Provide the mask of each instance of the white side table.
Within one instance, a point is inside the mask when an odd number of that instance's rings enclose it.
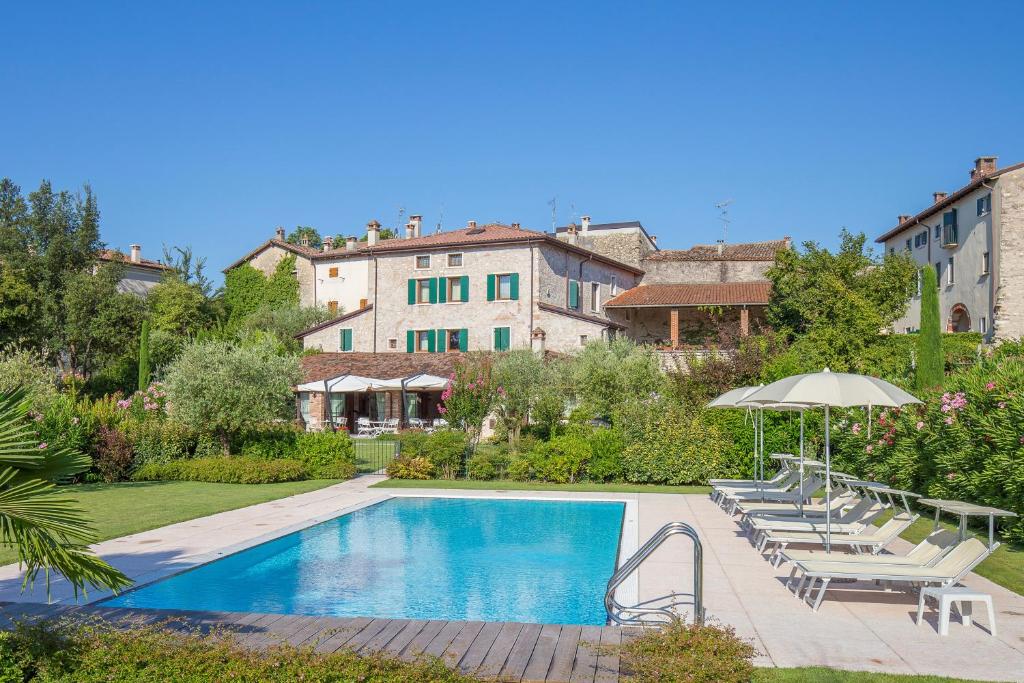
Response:
[[[990,635],[995,636],[996,632],[993,603],[990,595],[976,591],[966,587],[925,587],[920,590],[917,618],[918,625],[922,624],[925,605],[927,597],[935,598],[939,607],[939,634],[943,636],[948,635],[951,604],[955,602],[959,603],[962,622],[965,626],[970,626],[972,619],[972,602],[983,602],[987,606]]]

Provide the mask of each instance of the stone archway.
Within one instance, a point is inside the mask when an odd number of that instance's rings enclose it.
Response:
[[[969,312],[966,306],[962,304],[957,304],[952,307],[950,314],[949,331],[954,332],[967,332],[971,331],[971,320]]]

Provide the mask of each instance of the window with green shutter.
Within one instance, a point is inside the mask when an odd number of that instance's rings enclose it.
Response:
[[[487,274],[487,301],[491,302],[495,300],[495,294],[496,276],[493,274]]]
[[[517,300],[519,295],[518,273],[501,273],[499,274],[489,274],[487,282],[488,288],[488,301],[503,300]]]
[[[446,303],[448,300],[448,289],[449,287],[448,278],[438,278],[436,286],[437,294],[437,303]]]
[[[469,302],[469,277],[464,275],[460,279],[460,293],[462,302]]]
[[[434,304],[438,303],[438,294],[437,279],[432,278],[427,281],[429,289],[429,303]]]
[[[408,304],[413,305],[417,303],[417,294],[418,280],[414,279],[408,279]]]
[[[468,329],[463,328],[459,332],[459,349],[462,353],[468,351]]]
[[[436,351],[436,330],[429,330],[425,333],[427,336],[427,346],[426,351],[432,353]]]
[[[437,346],[436,351],[442,353],[446,351],[446,345],[447,335],[445,329],[436,329],[437,342]]]
[[[410,329],[407,333],[407,352],[411,353],[415,352],[416,332]]]
[[[578,309],[579,305],[579,281],[569,281],[568,298],[568,307],[571,309]]]
[[[494,351],[508,351],[510,347],[510,327],[496,327],[494,330]]]
[[[953,209],[943,215],[943,233],[942,246],[954,246],[958,244],[958,229],[957,210]]]
[[[340,329],[340,351],[345,352],[349,352],[353,350],[353,330],[350,328]]]
[[[519,273],[513,273],[509,275],[510,281],[510,294],[509,298],[512,300],[519,300]]]

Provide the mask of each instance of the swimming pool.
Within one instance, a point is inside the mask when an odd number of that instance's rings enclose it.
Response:
[[[131,591],[105,602],[109,606],[420,619],[474,620],[597,625],[605,624],[604,587],[615,568],[625,506],[622,502],[410,497],[395,497],[242,551]]]

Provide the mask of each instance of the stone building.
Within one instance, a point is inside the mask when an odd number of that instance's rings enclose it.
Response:
[[[890,253],[906,250],[920,266],[934,268],[938,277],[940,313],[947,331],[979,331],[986,341],[1021,337],[1024,333],[1024,269],[1019,265],[1024,257],[1024,163],[998,169],[995,156],[983,156],[976,159],[967,184],[951,193],[944,191],[933,192],[931,204],[915,215],[900,215],[896,226],[875,239]],[[919,279],[917,292],[912,298],[906,314],[892,325],[895,332],[911,332],[919,329],[921,296]]]
[[[323,252],[312,247],[308,243],[297,245],[286,242],[284,228],[278,227],[274,238],[269,239],[227,267],[224,272],[247,263],[268,277],[274,273],[278,263],[288,255],[295,255],[296,259],[294,272],[300,284],[299,293],[301,306],[311,306],[318,302],[314,272],[313,258]]]
[[[144,297],[156,285],[171,268],[161,262],[143,258],[141,252],[141,244],[132,244],[128,255],[114,249],[104,249],[99,252],[97,260],[101,263],[116,263],[124,266],[125,270],[118,284],[118,289],[123,292],[135,294]]]

